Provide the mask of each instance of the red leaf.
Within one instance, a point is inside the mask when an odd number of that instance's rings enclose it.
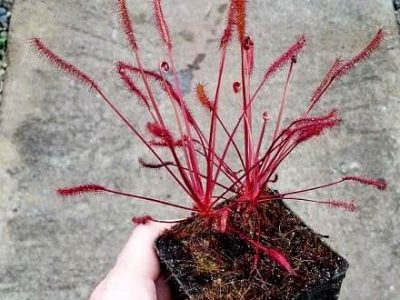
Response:
[[[199,83],[196,87],[196,96],[199,101],[202,105],[202,106],[211,111],[213,110],[214,104],[209,98],[206,93],[205,90],[205,88],[203,84]]]
[[[148,99],[138,87],[126,72],[126,70],[121,62],[120,62],[118,63],[117,64],[117,71],[119,74],[121,79],[124,83],[128,89],[130,91],[139,98],[140,101],[148,107],[146,108],[150,108],[149,101]]]
[[[152,169],[156,169],[165,167],[170,165],[174,165],[174,163],[169,161],[168,161],[161,163],[153,163],[144,161],[142,158],[139,158],[139,164],[143,167]]]
[[[354,202],[354,201],[349,202],[337,200],[330,200],[328,201],[320,202],[328,205],[333,208],[337,208],[342,209],[349,212],[356,212],[358,208],[357,209],[357,205]]]
[[[58,195],[65,197],[69,196],[73,196],[85,193],[102,192],[108,190],[104,187],[99,185],[91,184],[86,184],[88,185],[83,185],[65,188],[60,188],[56,191]]]
[[[303,49],[306,43],[305,37],[304,36],[300,36],[296,42],[289,48],[277,59],[271,64],[265,73],[264,77],[264,81],[268,80],[270,77],[285,65],[290,62],[291,62],[292,58],[297,56],[299,52]]]
[[[365,185],[369,185],[381,190],[385,190],[386,189],[388,184],[387,183],[385,180],[381,179],[373,179],[356,176],[347,176],[342,178],[343,181],[355,181]]]
[[[262,246],[260,246],[260,250],[262,250],[270,258],[292,275],[297,275],[295,271],[292,267],[289,261],[283,253],[277,250],[270,248]]]
[[[233,29],[235,22],[235,7],[232,0],[230,5],[225,29],[220,41],[220,49],[225,48],[228,46],[232,39],[233,33]]]
[[[132,222],[137,225],[144,225],[154,220],[153,219],[151,216],[147,215],[144,216],[137,217],[133,217],[132,219]]]
[[[162,39],[164,42],[167,48],[170,49],[172,48],[172,43],[169,32],[167,24],[164,17],[161,4],[161,0],[153,0],[153,8],[155,16],[157,28],[158,28]]]
[[[133,23],[129,15],[129,12],[126,5],[126,1],[124,0],[117,0],[118,7],[120,16],[121,25],[124,33],[125,33],[127,41],[133,50],[136,51],[138,48],[133,28]]]
[[[99,90],[99,87],[95,81],[88,75],[75,66],[56,54],[52,51],[43,43],[41,39],[37,38],[33,38],[31,41],[31,45],[52,64],[54,65],[66,73],[70,75],[81,83],[89,87],[89,89]]]

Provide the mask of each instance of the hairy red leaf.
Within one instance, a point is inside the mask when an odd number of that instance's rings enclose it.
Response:
[[[385,190],[386,189],[388,184],[387,183],[385,180],[381,179],[373,179],[356,176],[347,176],[342,178],[343,181],[355,181],[365,185],[369,185],[381,190]]]
[[[72,187],[64,188],[60,188],[56,190],[57,194],[64,197],[70,196],[74,196],[86,193],[101,192],[107,191],[108,190],[104,187],[99,185],[93,184],[89,184],[85,185],[81,185]]]
[[[153,8],[156,21],[157,28],[158,28],[162,39],[168,49],[172,49],[172,43],[169,32],[167,24],[164,17],[161,4],[161,0],[153,0]]]
[[[153,221],[153,218],[151,216],[147,215],[143,216],[134,217],[132,218],[132,222],[137,225],[143,225],[147,224],[152,221]]]
[[[128,8],[127,10],[126,0],[117,0],[118,7],[120,16],[120,20],[123,31],[130,46],[134,51],[138,50],[136,39],[133,28],[133,23],[131,17],[130,19]]]

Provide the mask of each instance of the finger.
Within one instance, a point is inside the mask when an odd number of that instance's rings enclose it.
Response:
[[[89,300],[103,300],[102,297],[102,296],[104,293],[104,280],[102,280],[96,287],[94,291],[91,293],[90,298]]]
[[[154,241],[163,231],[173,226],[173,224],[169,224],[150,222],[147,224],[137,226],[119,256],[114,269],[121,270],[133,277],[144,278],[155,281],[159,277],[160,271],[158,258],[154,249]]]
[[[145,280],[141,278],[132,278],[124,274],[111,272],[98,286],[93,293],[90,298],[90,300],[158,300],[156,290],[155,283],[150,280]]]
[[[150,223],[136,227],[118,258],[116,264],[103,281],[99,284],[91,295],[90,300],[148,300],[154,300],[159,299],[166,300],[170,300],[166,285],[162,286],[161,281],[159,281],[160,291],[160,299],[157,295],[157,289],[155,281],[159,278],[160,271],[158,258],[154,250],[154,241],[164,230],[169,228],[175,224],[163,224],[151,222]]]

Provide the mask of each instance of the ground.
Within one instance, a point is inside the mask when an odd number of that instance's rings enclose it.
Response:
[[[163,173],[145,170],[138,166],[137,159],[142,156],[150,157],[142,145],[134,139],[97,97],[45,64],[29,47],[28,39],[39,35],[56,51],[75,63],[104,85],[107,93],[111,94],[140,128],[147,120],[142,108],[122,89],[114,70],[116,60],[132,60],[119,28],[113,1],[100,0],[84,1],[46,1],[20,0],[14,4],[9,49],[9,67],[0,110],[0,298],[5,300],[42,299],[86,299],[94,285],[106,274],[132,229],[130,220],[133,215],[149,213],[159,218],[172,218],[182,216],[179,212],[120,198],[96,195],[61,200],[54,194],[54,188],[89,182],[102,184],[141,194],[156,196],[182,203],[186,201]],[[284,190],[323,183],[344,175],[359,174],[386,178],[390,184],[388,191],[380,192],[355,185],[345,185],[315,194],[316,197],[354,199],[360,207],[357,213],[351,214],[322,207],[303,204],[291,205],[315,231],[331,236],[329,243],[350,261],[351,267],[344,282],[341,299],[396,300],[400,292],[400,220],[398,216],[400,204],[399,168],[400,124],[399,36],[392,2],[388,0],[331,1],[303,0],[284,1],[254,0],[249,3],[248,22],[256,44],[256,63],[255,78],[260,78],[266,66],[300,34],[305,33],[309,41],[305,52],[299,56],[289,100],[288,116],[292,116],[304,110],[310,94],[337,55],[346,58],[359,51],[382,25],[387,32],[386,41],[378,53],[335,85],[318,108],[321,113],[335,106],[341,110],[343,119],[342,126],[299,150],[281,168],[275,189]],[[189,95],[197,82],[203,81],[211,91],[216,77],[217,40],[223,28],[227,1],[177,1],[165,3],[165,11],[176,46],[176,57],[185,92]],[[155,69],[164,56],[153,23],[149,1],[130,0],[129,3],[145,61],[150,69]],[[274,108],[281,91],[284,78],[284,72],[274,79],[257,104],[259,111]],[[225,90],[224,115],[229,117],[234,107]],[[237,59],[233,56],[228,65],[235,71]],[[232,70],[226,81],[233,82],[237,75]]]

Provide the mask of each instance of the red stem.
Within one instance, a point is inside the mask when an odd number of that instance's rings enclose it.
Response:
[[[293,67],[295,63],[295,59],[292,59],[289,69],[285,84],[284,92],[280,102],[280,105],[278,117],[272,139],[274,141],[279,131],[282,121],[283,113],[286,105],[289,87],[291,76],[292,78],[293,71]]]
[[[103,191],[118,195],[125,196],[132,198],[134,198],[156,203],[173,207],[189,211],[195,212],[196,210],[186,207],[176,204],[171,203],[157,199],[149,197],[142,196],[134,194],[117,191],[106,188]]]
[[[214,97],[214,109],[212,110],[211,121],[209,136],[209,150],[207,156],[207,175],[206,190],[206,194],[205,199],[210,202],[206,204],[210,207],[211,199],[212,192],[214,187],[213,176],[213,171],[215,151],[216,124],[218,108],[219,100],[219,95],[224,66],[225,62],[226,54],[226,49],[225,47],[221,49],[221,55],[219,68],[217,85]],[[217,170],[217,174],[221,168],[221,163],[220,166]]]

